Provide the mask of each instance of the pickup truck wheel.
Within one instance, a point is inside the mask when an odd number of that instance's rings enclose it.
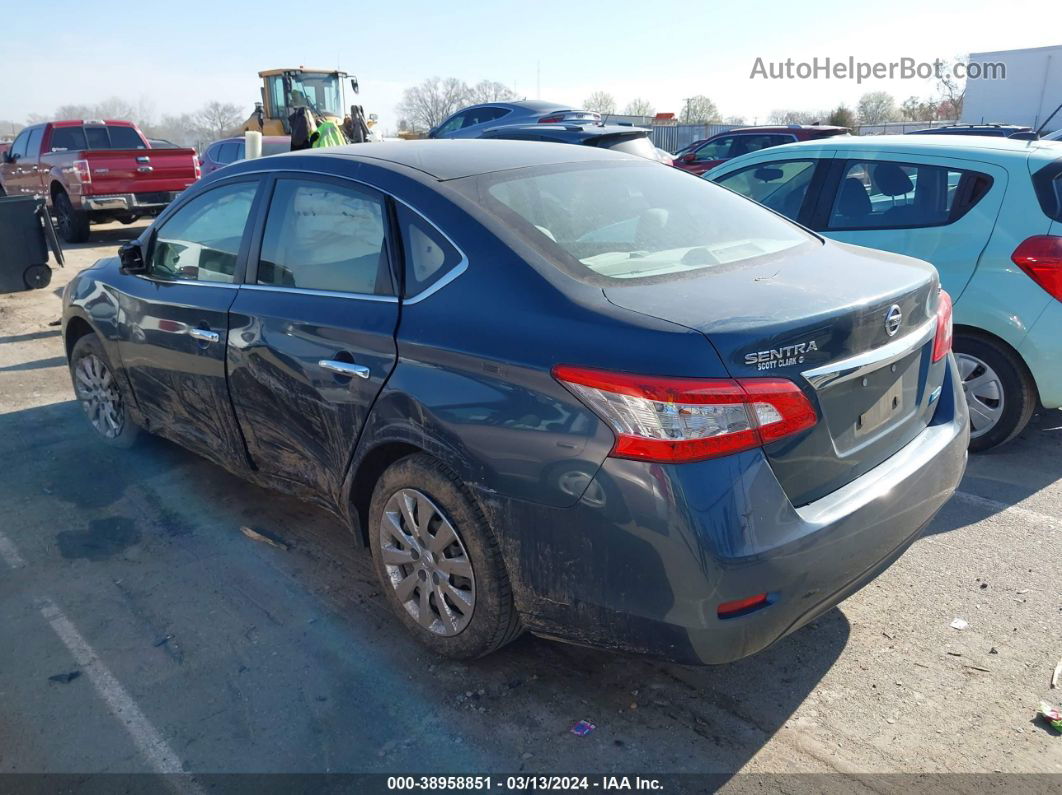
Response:
[[[957,364],[971,419],[971,435],[969,449],[973,452],[980,452],[1000,445],[1016,437],[1030,421],[1037,404],[1037,393],[1034,383],[1022,364],[1005,347],[986,337],[964,335],[955,337],[954,350]]]
[[[65,241],[71,243],[79,243],[86,242],[89,238],[90,224],[88,214],[82,211],[75,210],[66,192],[60,191],[56,195],[54,201],[60,233]]]
[[[522,630],[498,544],[485,516],[458,477],[439,461],[422,453],[401,459],[384,472],[375,487],[370,508],[370,542],[376,571],[389,604],[402,622],[419,641],[441,655],[468,660],[486,655],[516,638]]]
[[[75,393],[93,429],[101,440],[112,447],[130,448],[138,441],[140,430],[129,415],[125,396],[99,340],[95,334],[88,334],[77,340],[70,355],[69,364]]]

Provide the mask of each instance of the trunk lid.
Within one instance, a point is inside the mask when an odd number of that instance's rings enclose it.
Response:
[[[734,377],[783,377],[797,382],[816,408],[820,421],[811,429],[764,448],[772,468],[794,505],[802,505],[824,496],[882,462],[922,432],[932,418],[947,359],[931,363],[939,279],[933,266],[918,260],[851,245],[828,242],[816,249],[705,270],[701,276],[680,278],[654,284],[606,287],[606,298],[618,306],[681,324],[704,333]],[[885,321],[891,310],[892,316],[888,330]]]

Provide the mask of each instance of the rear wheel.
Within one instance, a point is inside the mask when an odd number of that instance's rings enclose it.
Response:
[[[1024,367],[1007,348],[990,338],[963,335],[956,337],[954,344],[955,357],[969,409],[971,429],[970,450],[976,452],[987,450],[1011,440],[1025,428],[1035,411],[1037,400],[1035,385]]]
[[[39,289],[47,287],[50,283],[52,274],[51,270],[47,265],[37,264],[27,267],[23,274],[24,283],[28,289]]]
[[[91,426],[101,440],[114,447],[129,448],[138,440],[140,430],[129,414],[126,398],[98,338],[93,334],[88,334],[77,340],[71,353],[69,364],[75,392]]]
[[[88,241],[90,230],[90,223],[88,214],[82,211],[75,210],[65,191],[60,190],[55,195],[54,202],[60,233],[65,241],[71,243],[79,243]]]
[[[427,455],[418,454],[400,460],[386,470],[375,487],[370,509],[370,541],[375,567],[387,599],[399,619],[420,642],[443,655],[464,659],[480,657],[497,649],[519,636],[521,628],[498,545],[485,517],[460,480],[441,463]]]

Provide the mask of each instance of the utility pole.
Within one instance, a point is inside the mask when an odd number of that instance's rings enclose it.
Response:
[[[685,123],[687,124],[691,123],[690,114],[690,104],[693,98],[691,97],[684,100],[686,104],[685,119]]]
[[[538,59],[536,67],[536,98],[540,100],[541,98],[541,61]]]

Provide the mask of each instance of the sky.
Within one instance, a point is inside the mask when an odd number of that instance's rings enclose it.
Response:
[[[395,129],[402,90],[430,76],[454,76],[471,83],[484,79],[502,81],[520,95],[580,106],[593,91],[604,90],[616,97],[619,109],[636,96],[650,99],[656,110],[680,112],[684,98],[701,93],[713,99],[722,114],[762,123],[773,109],[825,110],[845,101],[852,108],[864,91],[885,90],[901,99],[934,94],[932,80],[767,80],[750,77],[757,56],[767,62],[820,59],[892,62],[908,57],[922,62],[977,52],[1060,44],[1062,35],[1051,21],[1056,6],[1044,0],[969,0],[961,4],[918,0],[866,3],[855,0],[761,0],[733,3],[655,3],[645,0],[509,2],[505,0],[297,3],[274,0],[101,5],[65,0],[31,3],[0,0],[0,23],[8,77],[0,83],[0,119],[23,121],[28,113],[49,114],[62,103],[90,104],[115,95],[153,109],[155,115],[192,111],[211,100],[236,103],[250,113],[259,93],[258,70],[292,66],[339,68],[358,76],[365,112],[378,114],[384,131]]]

